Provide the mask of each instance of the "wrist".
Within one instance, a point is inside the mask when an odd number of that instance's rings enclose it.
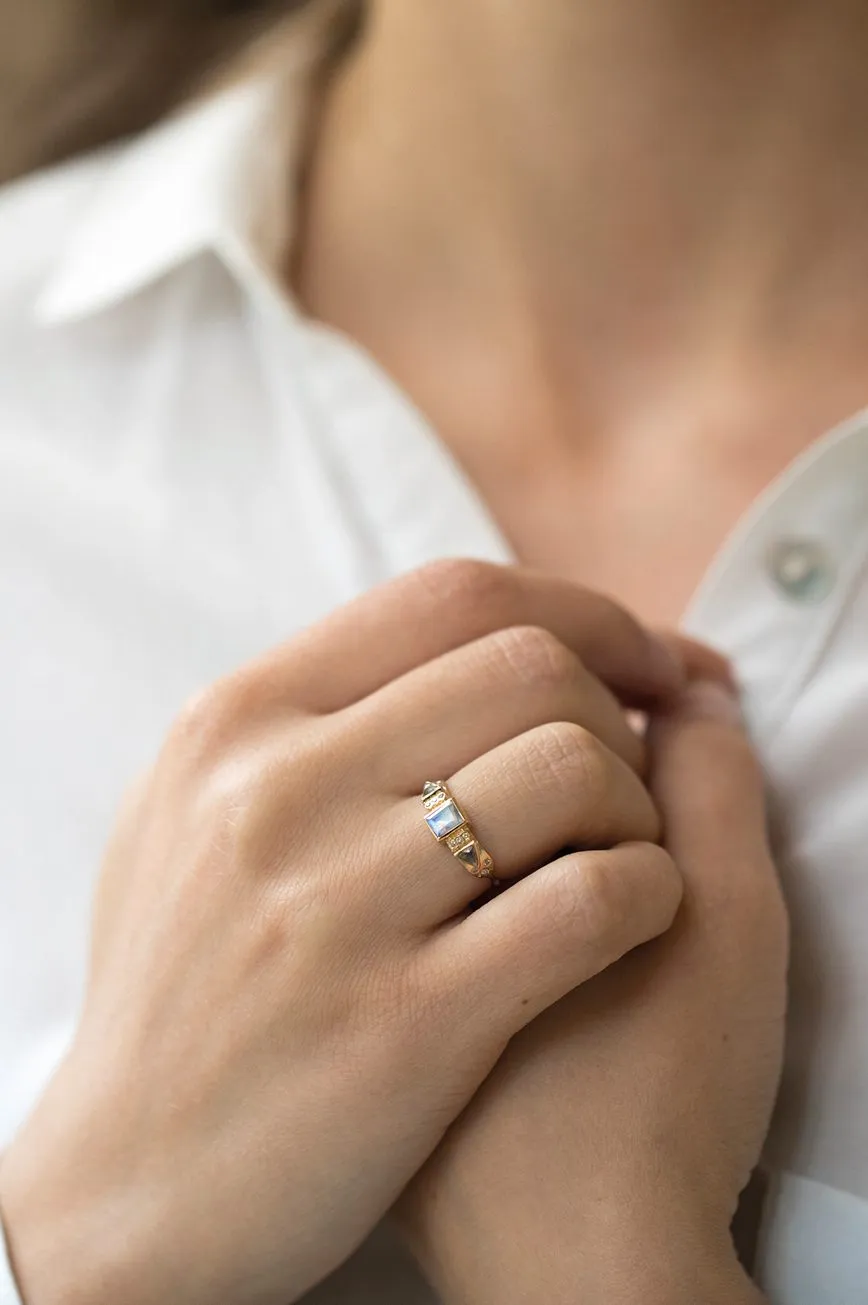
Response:
[[[95,1304],[103,1298],[93,1290],[95,1284],[84,1239],[77,1237],[74,1231],[79,1218],[76,1197],[59,1179],[55,1170],[31,1143],[32,1129],[28,1128],[26,1137],[13,1144],[0,1166],[0,1210],[9,1262],[18,1292],[25,1305],[57,1305],[92,1300]]]
[[[139,1256],[140,1272],[126,1277],[120,1259],[134,1259],[141,1229],[128,1183],[118,1179],[118,1165],[108,1166],[102,1153],[99,1122],[93,1111],[76,1109],[76,1096],[61,1074],[51,1085],[0,1163],[0,1208],[12,1270],[24,1305],[98,1305],[123,1299],[129,1305],[147,1301],[147,1260]]]

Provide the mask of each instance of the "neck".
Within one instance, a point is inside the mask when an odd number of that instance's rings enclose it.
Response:
[[[580,392],[589,423],[609,422],[610,408],[691,373],[732,377],[762,366],[788,374],[803,353],[864,355],[868,345],[868,24],[862,0],[517,0],[374,0],[367,35],[335,84],[324,114],[310,194],[310,219],[300,271],[301,291],[318,314],[352,332],[399,373],[413,369],[412,357],[454,354],[453,377],[471,357],[477,389],[488,365],[500,385],[509,359],[526,359],[555,386]]]

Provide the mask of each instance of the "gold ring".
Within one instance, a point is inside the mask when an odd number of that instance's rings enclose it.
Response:
[[[438,842],[444,842],[450,851],[469,873],[476,877],[493,879],[494,862],[492,857],[480,844],[469,821],[461,810],[444,782],[430,781],[425,784],[421,795],[427,824],[432,834]]]

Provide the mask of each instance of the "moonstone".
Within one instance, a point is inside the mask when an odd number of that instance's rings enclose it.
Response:
[[[464,823],[464,819],[454,802],[450,800],[427,816],[426,821],[433,834],[439,839],[443,839]]]

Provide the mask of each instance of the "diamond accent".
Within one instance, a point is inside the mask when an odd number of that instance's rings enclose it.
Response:
[[[422,796],[423,807],[428,810],[432,810],[448,799],[442,782],[428,781],[423,785]]]
[[[456,852],[473,842],[473,837],[469,830],[465,827],[457,831],[448,837],[447,844],[451,852]]]

